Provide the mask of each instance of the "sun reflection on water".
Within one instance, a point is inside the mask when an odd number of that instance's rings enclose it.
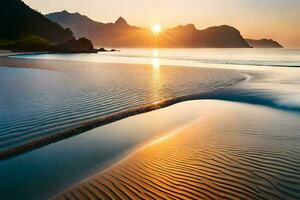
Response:
[[[159,55],[159,51],[156,49],[154,49],[152,53],[152,85],[153,89],[151,93],[151,98],[156,102],[160,102],[163,98],[161,91],[163,86],[162,81],[161,67]]]
[[[152,64],[153,68],[160,68],[160,62],[159,58],[152,58]]]
[[[152,55],[152,66],[155,68],[160,68],[160,58],[158,57],[159,55],[159,53],[157,49],[154,49]]]

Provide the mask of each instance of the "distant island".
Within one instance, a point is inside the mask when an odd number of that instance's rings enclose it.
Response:
[[[271,39],[262,39],[258,40],[250,39],[246,39],[246,40],[251,47],[256,48],[283,48],[283,46],[276,41],[275,41]]]
[[[236,28],[225,25],[212,27],[202,30],[197,30],[194,24],[182,25],[169,29],[163,31],[159,36],[155,37],[151,31],[147,29],[130,25],[127,22],[123,17],[118,18],[115,23],[104,23],[95,21],[79,13],[70,13],[66,11],[51,13],[45,16],[54,22],[58,23],[63,27],[71,29],[76,37],[87,37],[91,39],[95,45],[100,46],[125,47],[167,47],[206,48],[241,48],[262,47],[263,45],[259,46],[248,43]]]

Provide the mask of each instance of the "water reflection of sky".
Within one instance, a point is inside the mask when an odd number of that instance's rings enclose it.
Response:
[[[44,195],[49,196],[79,181],[86,176],[91,175],[99,170],[104,168],[116,159],[120,159],[123,155],[144,144],[162,136],[172,130],[190,123],[199,117],[201,109],[199,108],[192,109],[196,112],[189,112],[183,105],[162,109],[157,111],[136,116],[101,127],[80,135],[64,140],[52,144],[4,161],[0,161],[0,195],[18,199],[21,197],[24,199],[46,199]],[[182,113],[177,116],[177,112]]]

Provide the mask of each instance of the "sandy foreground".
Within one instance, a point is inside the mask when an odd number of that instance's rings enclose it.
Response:
[[[297,199],[300,195],[299,146],[300,133],[295,130],[300,130],[299,116],[289,113],[272,109],[266,107],[220,101],[194,101],[181,104],[192,112],[195,107],[201,111],[197,120],[174,131],[169,132],[105,171],[100,172],[57,195],[53,199]],[[287,128],[292,131],[286,132]]]

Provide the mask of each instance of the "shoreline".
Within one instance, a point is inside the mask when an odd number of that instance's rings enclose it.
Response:
[[[42,54],[46,54],[51,53],[46,51],[44,52],[16,52],[8,50],[0,50],[0,57],[8,57],[13,56],[28,55],[33,55]]]
[[[107,124],[132,116],[162,108],[182,102],[190,100],[213,99],[245,103],[268,106],[274,108],[291,111],[300,112],[300,108],[295,108],[287,106],[278,105],[270,99],[266,99],[262,96],[253,96],[251,92],[235,86],[245,83],[254,78],[252,73],[246,74],[247,71],[245,72],[237,70],[243,77],[223,85],[222,87],[219,87],[199,93],[184,96],[180,96],[172,99],[165,99],[158,102],[154,102],[141,106],[127,110],[95,118],[96,119],[81,122],[66,130],[47,136],[29,142],[0,152],[0,159],[6,159],[24,152],[30,151],[58,141],[64,139],[68,138]],[[48,60],[37,59],[41,62],[35,62],[30,59],[14,58],[5,58],[3,59],[0,58],[0,65],[4,60],[4,64],[10,64],[6,67],[14,67],[27,68],[53,70],[59,70],[60,61],[51,60],[49,63]],[[78,65],[78,61],[67,61],[65,70],[76,62]],[[114,64],[105,64],[108,66],[114,66]],[[130,64],[123,64],[125,65],[133,66]]]
[[[158,102],[151,103],[147,105],[115,113],[105,116],[100,117],[93,120],[84,121],[67,130],[53,134],[49,136],[45,136],[42,138],[8,149],[9,150],[0,151],[0,159],[2,160],[39,148],[56,142],[60,140],[66,139],[80,134],[105,125],[127,118],[133,116],[164,108],[182,102],[186,101],[195,100],[205,99],[206,96],[212,95],[216,91],[220,92],[224,88],[237,85],[242,83],[245,81],[249,80],[249,77],[245,77],[234,81],[236,82],[228,85],[224,85],[222,88],[218,88],[199,93],[200,94],[195,94],[168,99],[162,100]]]
[[[68,138],[107,124],[132,116],[162,108],[182,102],[190,100],[213,99],[245,103],[268,106],[273,108],[291,111],[300,112],[300,108],[296,107],[282,106],[284,105],[277,104],[270,99],[265,98],[262,96],[253,96],[252,92],[235,86],[242,84],[254,78],[252,73],[236,70],[244,77],[240,78],[216,88],[199,93],[184,96],[180,96],[172,99],[165,99],[158,102],[154,102],[141,106],[127,110],[95,118],[96,119],[81,122],[66,130],[35,140],[29,142],[0,152],[0,159],[6,159],[24,152],[30,151],[58,141],[64,139]],[[7,67],[27,68],[53,70],[59,70],[60,60],[51,60],[49,63],[48,60],[37,59],[41,62],[34,62],[34,59],[10,58],[5,58],[3,59],[0,58],[0,63],[9,64]],[[65,69],[72,66],[76,62],[78,65],[78,61],[66,61]],[[105,64],[108,66],[114,66],[114,64]],[[125,67],[126,65],[133,66],[131,64],[123,64]]]
[[[75,124],[66,130],[51,134],[35,140],[32,140],[27,143],[25,143],[0,151],[0,160],[6,159],[25,152],[33,150],[58,141],[64,139],[74,136],[93,129],[128,117],[140,114],[169,106],[178,103],[185,101],[191,100],[204,99],[211,96],[217,91],[221,92],[224,88],[233,86],[241,83],[252,78],[248,75],[240,73],[242,76],[220,86],[195,94],[188,95],[176,97],[176,98],[159,100],[159,102],[154,102],[144,105],[127,110],[95,118],[95,119],[85,121]],[[6,67],[29,68],[37,69],[56,70],[60,70],[60,65],[62,64],[60,60],[57,61],[53,60],[50,61],[46,60],[39,60],[38,59],[36,63],[34,59],[11,58],[6,56],[0,58],[0,65]],[[63,63],[65,68],[61,70],[68,70],[68,67],[72,67],[75,62],[79,65],[77,61],[68,61]],[[112,66],[116,64],[107,64],[107,66]],[[129,65],[131,66],[133,64],[124,64],[124,66]]]

